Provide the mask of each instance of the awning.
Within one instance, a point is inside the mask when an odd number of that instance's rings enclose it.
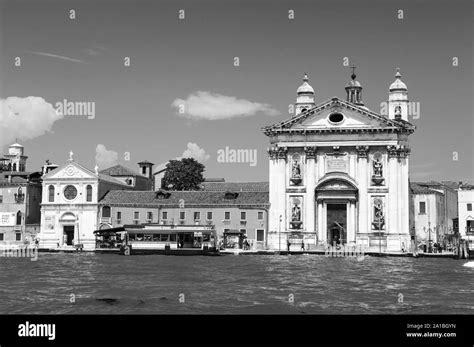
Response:
[[[223,234],[236,235],[244,234],[244,232],[237,230],[228,230],[223,232],[225,233]]]
[[[93,233],[99,236],[101,235],[116,234],[114,233],[125,231],[125,228],[123,227],[114,227],[116,228],[111,228],[99,230],[95,230]]]

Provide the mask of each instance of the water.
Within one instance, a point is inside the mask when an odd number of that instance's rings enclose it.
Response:
[[[275,256],[271,255],[207,257],[203,256],[189,257],[151,255],[126,257],[112,254],[52,254],[40,253],[36,262],[23,258],[0,258],[0,314],[188,314],[433,314],[474,314],[474,268],[464,267],[465,260],[413,258],[367,257],[361,261],[350,258],[329,258],[312,255]]]

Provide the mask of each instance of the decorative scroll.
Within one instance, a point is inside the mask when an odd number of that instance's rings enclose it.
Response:
[[[306,159],[316,159],[317,155],[317,147],[304,147],[304,150],[306,155]]]
[[[285,147],[273,147],[267,149],[267,152],[271,160],[272,159],[287,159],[287,155],[288,149]]]
[[[391,145],[389,146],[387,146],[388,156],[390,158],[397,158],[398,156],[398,150],[397,146]]]
[[[383,230],[385,225],[385,221],[383,209],[383,204],[382,199],[376,197],[373,201],[373,206],[374,216],[372,224],[374,230]]]
[[[358,154],[358,158],[368,158],[369,146],[356,146],[357,154]]]

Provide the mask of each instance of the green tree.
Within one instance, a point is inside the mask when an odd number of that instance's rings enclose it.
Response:
[[[161,188],[165,190],[200,190],[200,184],[204,181],[203,174],[205,170],[205,166],[192,158],[184,158],[180,160],[170,160],[166,166],[166,170],[161,182]]]

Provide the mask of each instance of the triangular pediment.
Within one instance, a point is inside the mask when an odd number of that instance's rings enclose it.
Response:
[[[411,123],[401,120],[393,120],[374,112],[363,106],[356,105],[335,97],[322,103],[298,115],[281,122],[268,127],[264,128],[265,133],[273,131],[271,130],[286,131],[354,131],[393,129],[404,129],[409,130],[415,128]]]
[[[66,163],[45,175],[42,180],[48,179],[46,180],[53,179],[51,180],[58,179],[72,179],[70,178],[79,179],[97,179],[98,175],[88,169],[77,163],[73,161],[67,161]]]

